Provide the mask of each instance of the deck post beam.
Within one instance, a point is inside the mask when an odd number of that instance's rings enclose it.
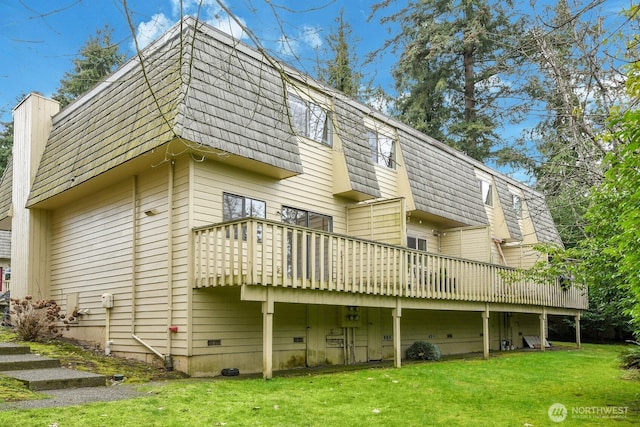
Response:
[[[273,299],[267,289],[267,299],[262,302],[263,328],[263,379],[271,379],[273,375],[273,325],[274,303]]]
[[[485,309],[482,313],[483,327],[483,357],[485,360],[489,359],[490,349],[490,344],[489,319],[490,315],[489,308],[488,304],[486,304]]]
[[[399,297],[396,301],[396,307],[392,309],[393,325],[393,336],[394,358],[394,365],[397,369],[401,367],[402,352],[401,345],[401,325],[402,309]]]
[[[575,324],[576,342],[577,348],[581,348],[581,329],[580,323],[581,317],[580,312],[578,312],[575,317]]]
[[[540,348],[543,353],[546,349],[546,330],[547,318],[546,307],[542,306],[542,312],[539,317],[540,321]]]

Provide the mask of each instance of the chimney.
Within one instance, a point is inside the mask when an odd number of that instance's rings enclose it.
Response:
[[[48,294],[48,262],[47,258],[48,248],[48,212],[40,209],[27,209],[26,205],[52,125],[52,118],[59,110],[59,103],[32,92],[13,109],[14,127],[14,138],[12,154],[13,166],[12,209],[11,276],[11,297],[20,298],[30,294],[36,299],[46,298]]]

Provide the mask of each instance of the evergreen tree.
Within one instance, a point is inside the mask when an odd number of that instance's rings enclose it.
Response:
[[[318,78],[324,83],[344,93],[353,97],[357,97],[359,93],[359,87],[362,76],[362,74],[354,70],[358,65],[357,55],[354,50],[352,39],[352,29],[349,23],[344,19],[344,9],[341,9],[339,15],[335,20],[337,27],[334,32],[329,34],[326,41],[329,48],[331,57],[322,64],[318,65]]]
[[[118,46],[111,43],[112,30],[107,26],[96,31],[96,35],[90,38],[79,51],[79,57],[73,60],[74,70],[66,73],[60,82],[60,87],[52,97],[60,103],[62,108],[86,91],[124,62],[125,55],[118,52]],[[13,141],[13,122],[0,122],[0,175],[3,173],[12,151]],[[24,94],[18,100],[24,99]]]
[[[82,47],[79,52],[79,57],[73,60],[74,70],[66,73],[60,82],[60,86],[56,94],[53,95],[53,99],[59,101],[62,109],[80,95],[88,90],[103,78],[113,72],[115,68],[124,62],[125,55],[118,52],[118,46],[112,43],[112,30],[108,25],[101,29],[97,30],[95,36],[90,36],[86,43]]]
[[[421,0],[411,2],[398,12],[381,19],[382,24],[399,24],[400,32],[385,44],[383,49],[390,48],[400,55],[398,64],[393,71],[397,92],[401,95],[396,107],[400,119],[420,130],[480,160],[488,159],[499,140],[495,129],[506,121],[504,100],[511,96],[515,86],[510,78],[518,64],[517,35],[524,25],[510,16],[506,9],[513,6],[511,1],[502,2],[487,0]],[[386,0],[373,6],[374,14],[390,5],[393,0]]]
[[[0,122],[0,175],[1,177],[7,165],[9,157],[11,156],[13,141],[13,121],[9,122]]]

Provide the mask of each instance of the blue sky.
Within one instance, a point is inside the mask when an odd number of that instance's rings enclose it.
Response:
[[[134,53],[133,36],[127,21],[122,0],[0,0],[0,117],[0,121],[11,121],[11,110],[17,103],[16,97],[31,92],[39,92],[48,97],[55,92],[64,73],[72,70],[72,60],[86,40],[107,23],[113,30],[113,39],[130,58]],[[268,2],[264,0],[225,0],[231,10],[260,40],[264,47],[283,56],[297,68],[311,70],[316,50],[325,47],[324,38],[336,25],[334,21],[341,7],[354,30],[354,35],[359,38],[360,56],[380,47],[388,35],[375,20],[367,24],[372,0],[348,0],[340,1],[322,0],[302,1],[280,0]],[[139,43],[143,45],[156,38],[180,18],[180,0],[128,0],[127,5]],[[246,38],[238,26],[220,7],[215,0],[204,0],[200,12],[200,18],[237,37]],[[389,56],[369,68],[379,84],[390,87],[392,83],[388,73],[394,61]],[[182,0],[183,14],[198,14],[198,0]]]

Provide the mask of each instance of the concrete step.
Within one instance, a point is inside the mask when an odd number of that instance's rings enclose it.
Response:
[[[0,371],[9,371],[18,370],[56,368],[60,367],[60,363],[58,359],[53,359],[33,354],[14,354],[12,355],[0,355]]]
[[[46,390],[72,388],[106,386],[106,377],[104,376],[83,371],[79,371],[65,368],[49,368],[47,369],[38,369],[18,370],[1,372],[3,375],[17,379],[21,381],[31,390]]]
[[[30,347],[26,345],[17,344],[8,342],[0,342],[0,355],[19,354],[26,354],[30,353]]]

